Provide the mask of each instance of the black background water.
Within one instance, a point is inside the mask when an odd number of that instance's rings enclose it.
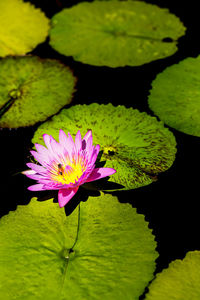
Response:
[[[200,250],[200,241],[199,237],[200,227],[199,193],[200,145],[200,138],[184,134],[170,128],[177,140],[177,152],[176,159],[172,167],[158,177],[158,181],[148,186],[131,191],[115,193],[119,196],[120,201],[132,203],[133,206],[138,208],[138,212],[144,214],[149,222],[158,243],[157,249],[160,255],[157,261],[157,271],[161,271],[172,260],[184,257],[188,250]],[[187,57],[196,57],[200,52],[199,32],[200,26],[200,19],[198,13],[198,1],[190,1],[185,3],[181,1],[166,1],[147,1],[161,7],[165,7],[180,18],[187,28],[186,35],[179,40],[179,49],[173,56],[138,67],[127,67],[114,69],[105,67],[96,67],[74,62],[72,58],[60,55],[48,45],[48,40],[36,48],[32,53],[41,57],[55,58],[60,60],[71,68],[78,79],[72,105],[95,102],[119,104],[135,108],[153,115],[147,104],[147,98],[151,83],[157,74],[163,71],[166,67],[178,62]],[[1,178],[1,189],[0,216],[6,214],[11,210],[15,210],[17,205],[26,205],[36,193],[27,191],[27,187],[33,181],[18,173],[27,168],[25,163],[29,161],[29,151],[32,147],[31,139],[37,126],[15,130],[4,129],[0,130]],[[64,7],[68,7],[81,1],[57,1],[31,1],[43,10],[50,18]]]

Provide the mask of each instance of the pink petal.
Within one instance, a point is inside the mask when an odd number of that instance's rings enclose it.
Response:
[[[40,182],[40,179],[44,179],[45,177],[41,175],[35,174],[26,173],[25,175],[29,178],[35,180],[39,180]]]
[[[64,207],[71,199],[76,193],[78,191],[78,187],[77,187],[73,189],[60,189],[58,193],[58,199],[59,205],[60,207]]]
[[[61,150],[60,144],[52,137],[50,137],[50,143],[52,151],[54,155],[58,153],[59,154]]]
[[[93,149],[93,139],[92,135],[90,135],[87,141],[86,145],[86,149],[85,149],[89,154]]]
[[[92,130],[88,130],[88,131],[83,138],[84,141],[85,139],[86,143],[88,139],[92,134]]]
[[[45,186],[42,184],[34,184],[36,185],[32,185],[28,187],[28,190],[33,191],[41,191],[46,189],[42,188]]]
[[[61,145],[65,148],[67,148],[68,143],[67,142],[68,138],[64,131],[60,129],[59,134],[59,141]]]
[[[90,164],[93,165],[96,161],[97,157],[99,153],[100,147],[100,145],[96,145],[95,149],[94,149],[92,154],[90,158]]]
[[[74,153],[75,145],[72,137],[70,133],[68,133],[67,144],[67,145],[66,149],[69,155],[70,159],[72,159],[72,154]]]
[[[58,144],[55,139],[51,136],[47,134],[45,134],[44,133],[43,138],[48,150],[49,150],[50,153],[54,155],[55,154],[55,150],[57,150],[56,146],[54,145],[57,144]]]
[[[82,142],[80,130],[78,130],[78,131],[75,138],[75,146],[78,152],[79,151],[80,151],[82,147]]]
[[[46,157],[45,156],[40,154],[35,151],[31,150],[30,152],[37,161],[42,165],[49,162],[46,161]]]
[[[40,179],[39,178],[38,182],[45,185],[44,188],[47,189],[51,189],[49,188],[53,189],[55,189],[53,188],[57,185],[56,182],[55,182],[51,180],[46,177],[44,177]]]
[[[35,171],[31,169],[32,170],[26,170],[21,172],[22,174],[27,176],[30,175],[36,174],[36,172]]]
[[[88,139],[91,137],[92,133],[92,132],[90,129],[85,135],[83,138],[82,143],[82,150],[85,150]]]
[[[101,179],[102,178],[109,176],[115,173],[116,171],[115,169],[109,168],[95,168],[89,176],[86,181],[87,182],[89,182]]]
[[[64,185],[61,185],[54,183],[51,182],[46,180],[46,183],[45,180],[41,180],[40,183],[43,184],[44,184],[43,189],[46,190],[58,190]]]
[[[47,148],[42,145],[36,143],[35,146],[36,149],[38,153],[44,155],[42,154],[47,155],[48,155],[49,152]]]
[[[31,169],[38,173],[46,173],[46,169],[43,167],[39,165],[32,163],[27,163],[26,165]]]
[[[59,144],[52,136],[45,134],[44,133],[43,138],[44,140],[49,152],[48,156],[46,155],[42,155],[44,156],[42,157],[46,156],[45,157],[48,163],[49,162],[55,160],[55,159],[59,162],[62,157],[64,160],[64,149],[63,145]],[[49,160],[48,162],[48,157],[49,155]]]
[[[45,143],[47,147],[50,151],[52,151],[51,146],[50,139],[51,141],[51,136],[47,134],[44,134],[43,137]]]

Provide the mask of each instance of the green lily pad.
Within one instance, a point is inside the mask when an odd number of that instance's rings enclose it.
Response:
[[[103,66],[116,67],[129,65],[132,66],[137,66],[172,55],[177,51],[177,39],[185,33],[185,28],[177,16],[172,14],[166,9],[162,9],[154,5],[139,1],[93,1],[92,3],[84,2],[77,4],[70,8],[64,9],[52,17],[52,27],[50,31],[50,45],[60,53],[68,56],[72,56],[76,60],[85,63],[98,66]]]
[[[0,249],[0,298],[5,300],[16,299],[34,299],[63,300],[69,299],[84,300],[105,299],[109,300],[113,299],[138,299],[153,276],[157,254],[155,250],[156,244],[153,236],[143,215],[137,214],[136,209],[129,204],[120,204],[117,198],[110,195],[103,195],[99,197],[90,197],[86,202],[82,202],[67,218],[63,209],[59,208],[58,204],[51,201],[39,202],[34,199],[26,206],[19,206],[15,212],[11,212],[0,220],[0,234],[1,238]]]
[[[94,103],[90,105],[77,105],[68,109],[64,109],[50,120],[39,126],[35,133],[32,142],[43,144],[43,134],[46,133],[51,135],[58,140],[59,129],[63,129],[65,132],[69,132],[74,136],[80,128],[82,136],[91,128],[94,140],[94,144],[99,144],[102,152],[101,161],[105,162],[104,167],[114,168],[117,172],[110,177],[109,181],[122,185],[124,189],[132,189],[147,185],[156,180],[156,176],[160,173],[168,169],[172,164],[175,158],[176,148],[176,142],[173,134],[168,129],[164,127],[162,122],[158,122],[156,118],[140,112],[138,110],[121,106],[115,107],[111,104],[105,105],[101,105]],[[105,190],[108,188],[102,188]]]
[[[49,28],[49,20],[40,9],[36,9],[33,5],[28,2],[26,3],[20,0],[8,0],[4,1],[0,1],[0,56],[4,57],[8,55],[21,55],[25,54],[35,48],[38,44],[44,42],[48,34]]]
[[[200,300],[200,286],[199,282],[200,278],[200,251],[192,251],[187,253],[186,257],[182,260],[176,260],[169,265],[168,269],[163,270],[160,274],[157,274],[156,279],[150,284],[149,288],[149,292],[146,296],[146,300],[181,300],[183,299],[188,300]]]
[[[70,69],[56,60],[46,59],[41,59],[37,57],[28,56],[26,57],[13,57],[5,58],[0,61],[0,127],[14,128],[32,125],[40,121],[43,121],[52,115],[58,112],[62,107],[71,102],[73,90],[74,92],[75,79]]]
[[[150,109],[164,122],[171,127],[184,133],[200,137],[200,91],[199,87],[200,73],[200,55],[196,58],[187,58],[179,63],[166,68],[162,73],[158,74],[156,78],[152,83],[152,89],[148,100]]]

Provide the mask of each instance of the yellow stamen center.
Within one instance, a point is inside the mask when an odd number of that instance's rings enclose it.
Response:
[[[55,163],[53,167],[52,181],[53,180],[63,184],[67,184],[74,183],[81,177],[83,173],[86,169],[86,165],[82,158],[80,157],[78,157],[78,159],[71,162],[70,160],[66,162],[62,161],[58,164]]]

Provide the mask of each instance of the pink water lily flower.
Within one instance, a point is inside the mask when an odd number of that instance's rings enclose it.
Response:
[[[58,190],[58,198],[59,206],[61,207],[65,206],[76,193],[80,185],[114,174],[116,170],[109,168],[95,168],[95,163],[100,149],[99,145],[94,146],[91,129],[87,132],[83,139],[81,137],[80,131],[77,132],[74,143],[72,136],[68,132],[68,137],[62,129],[59,132],[59,143],[51,136],[45,133],[43,137],[46,147],[39,144],[35,144],[36,151],[31,151],[31,153],[35,159],[40,164],[27,163],[27,166],[31,169],[23,172],[26,176],[37,181],[37,184],[29,186],[28,189],[32,191],[53,190]]]

